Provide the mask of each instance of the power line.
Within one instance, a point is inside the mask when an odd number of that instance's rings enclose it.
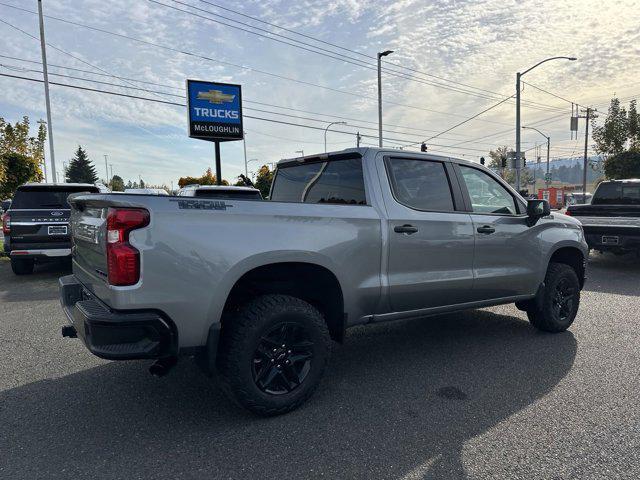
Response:
[[[93,64],[82,59],[63,49],[51,44],[47,42],[46,45],[85,64],[104,73],[115,77],[107,71]],[[39,42],[41,42],[39,38],[20,28],[4,20],[0,19],[0,22],[22,33]],[[125,83],[129,83],[127,81],[123,80]]]
[[[535,89],[554,97],[564,101],[573,105],[575,105],[582,106],[575,102],[567,99],[563,97],[548,91],[530,83],[523,81],[521,81],[521,83],[525,84]]]
[[[201,2],[252,20],[258,22],[289,32],[314,41],[356,54],[371,60],[375,59],[375,57],[364,53],[311,36],[261,19],[215,3],[207,0],[199,0]],[[440,76],[425,72],[391,61],[387,60],[386,64],[390,64],[400,68],[451,83],[457,85],[478,90],[484,92],[501,97],[505,95],[497,92],[456,81]]]
[[[184,92],[184,86],[179,87],[160,83],[147,81],[135,78],[96,73],[88,70],[76,68],[64,65],[60,65],[48,63],[48,67],[54,67],[67,70],[76,71],[92,75],[101,76],[114,77],[120,79],[177,90]],[[334,114],[317,112],[261,102],[247,99],[243,99],[243,103],[250,103],[299,112],[323,116],[343,120],[348,120],[377,125],[377,122],[370,121],[359,118],[341,116]],[[411,127],[404,125],[393,124],[385,122],[386,126],[394,127],[419,132],[436,132],[438,130]],[[0,54],[0,58],[4,58],[33,64],[41,66],[41,62]],[[69,77],[71,78],[101,83],[97,81],[80,77]],[[156,92],[163,94],[177,96],[166,92]],[[37,73],[41,73],[40,71],[32,70],[28,70]],[[50,75],[63,75],[53,73]],[[10,68],[7,64],[5,68]],[[184,94],[179,97],[184,97]],[[461,134],[454,134],[459,136]]]
[[[52,72],[50,75],[65,78],[89,82],[116,87],[152,93],[157,93],[168,96],[178,98],[185,98],[185,95],[179,95],[155,90],[151,90],[140,87],[131,87],[114,83],[85,78],[72,75],[66,75]],[[280,112],[276,112],[253,107],[245,107],[245,110],[249,110],[276,115],[322,123],[326,123],[326,119],[311,118],[304,116],[288,114]],[[1,67],[16,71],[32,73],[42,73],[42,71],[18,67],[4,64],[0,64]],[[377,128],[353,124],[349,124],[350,127],[377,132]],[[276,108],[282,108],[287,109],[287,107],[282,107],[261,102],[256,102],[244,100],[245,103],[264,105]],[[385,129],[386,133],[399,134],[406,134],[410,135],[413,133]],[[375,123],[365,121],[362,123]],[[309,113],[319,115],[314,112],[309,112]],[[327,114],[318,114],[327,116]],[[456,139],[448,139],[451,140],[458,140]]]
[[[265,35],[217,20],[194,12],[163,3],[157,0],[148,0],[149,2],[216,23],[248,33],[265,38],[313,53],[371,70],[377,71],[377,66],[352,57],[341,54],[288,37],[236,20],[215,13],[178,0],[171,0],[175,3],[203,12],[252,28],[268,33],[271,36]],[[437,83],[395,70],[384,67],[383,71],[388,74],[416,82],[486,99],[495,99],[497,94],[499,99],[503,95],[492,91],[490,95],[477,93],[451,86]],[[558,109],[554,106],[540,105],[535,102],[528,102],[530,107],[544,109]],[[296,42],[302,43],[303,47],[274,37],[279,37]],[[307,48],[306,45],[323,51],[332,53],[329,54]]]
[[[185,51],[123,34],[65,19],[49,15],[43,15],[47,18],[80,27],[119,37],[182,54],[192,56],[217,63],[247,70],[266,75],[299,83],[307,86],[311,86],[362,98],[376,100],[376,98],[371,96],[356,93],[300,80],[269,72],[251,67],[208,57],[191,52]],[[444,115],[457,116],[462,116],[449,112],[444,112],[391,101],[385,99],[385,103],[415,109],[427,111]],[[240,28],[191,12],[153,0],[148,1],[192,15],[206,19],[218,23],[222,23],[233,28]],[[30,10],[1,2],[0,5],[6,6],[27,13],[38,14]],[[542,109],[557,109],[557,107],[547,105],[543,105]],[[499,124],[502,122],[496,122],[485,120],[486,122]],[[533,108],[542,108],[538,106],[528,105]],[[374,70],[375,66],[365,67]],[[407,75],[400,73],[400,78]],[[492,99],[491,97],[486,96],[483,98]],[[430,82],[426,84],[434,86]],[[256,32],[249,32],[256,34]]]
[[[186,107],[186,104],[159,99],[156,99],[98,89],[75,85],[56,82],[48,82],[52,85],[55,85],[70,88],[98,93],[102,93],[111,95],[152,102],[175,106]],[[275,123],[312,129],[322,131],[327,130],[323,127],[318,127],[279,120],[249,115],[243,115],[243,117],[256,120]],[[43,83],[43,80],[15,75],[0,73],[0,76],[5,77]],[[386,141],[400,145],[407,141],[407,139],[400,139],[384,137]],[[328,131],[353,136],[354,132],[349,132],[342,130],[329,129]],[[362,137],[377,139],[378,135],[373,135],[361,134]],[[464,148],[466,150],[485,151],[482,149]],[[436,145],[446,148],[451,147],[447,145]]]
[[[408,144],[405,146],[410,146],[417,145],[421,143],[425,143],[460,126],[466,123],[495,108],[504,103],[511,98],[515,95],[513,95],[504,99],[483,110],[479,112],[459,123],[441,132],[426,139],[422,142]]]

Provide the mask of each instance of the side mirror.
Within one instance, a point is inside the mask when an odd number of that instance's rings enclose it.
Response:
[[[530,218],[534,218],[536,219],[550,215],[551,211],[550,205],[548,201],[543,199],[534,199],[528,200],[527,207],[527,214]]]

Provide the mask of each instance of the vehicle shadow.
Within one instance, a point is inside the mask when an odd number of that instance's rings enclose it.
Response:
[[[587,267],[587,280],[585,283],[585,291],[608,293],[632,296],[636,296],[640,295],[640,258],[634,254],[630,254],[619,256],[609,253],[601,254],[593,252],[590,255]]]
[[[57,278],[72,273],[69,265],[63,261],[53,261],[41,264],[36,264],[33,273],[28,275],[16,275],[12,272],[9,260],[3,258],[0,262],[0,301],[7,302],[26,302],[57,299],[58,297]]]
[[[546,395],[571,369],[576,353],[576,340],[571,332],[554,335],[537,332],[521,319],[483,310],[351,329],[345,345],[336,347],[328,372],[315,396],[299,410],[283,416],[265,419],[254,416],[227,402],[215,382],[202,375],[189,360],[181,363],[166,378],[149,377],[142,362],[112,362],[52,380],[39,381],[0,393],[0,470],[5,478],[297,478],[465,478],[461,454],[464,443]]]

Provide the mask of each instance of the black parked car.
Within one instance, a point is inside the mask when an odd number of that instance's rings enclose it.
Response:
[[[20,186],[15,193],[10,207],[3,217],[4,251],[10,258],[13,272],[18,275],[33,273],[34,263],[55,259],[71,257],[71,244],[69,228],[70,208],[66,198],[71,194],[81,192],[99,193],[99,188],[90,184],[52,184],[32,183]]]

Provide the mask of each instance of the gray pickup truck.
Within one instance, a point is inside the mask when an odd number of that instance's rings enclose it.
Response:
[[[285,160],[278,164],[268,201],[122,195],[79,195],[71,197],[73,275],[60,278],[61,303],[70,323],[63,328],[63,336],[80,337],[91,352],[106,359],[157,359],[149,370],[161,376],[183,355],[193,356],[210,372],[217,371],[224,389],[241,405],[261,415],[281,414],[297,407],[311,396],[325,371],[332,340],[342,343],[347,327],[509,303],[525,311],[533,327],[550,332],[565,331],[575,318],[584,281],[587,247],[579,221],[550,211],[546,200],[525,201],[496,174],[477,164],[446,157],[392,150],[365,148]]]

